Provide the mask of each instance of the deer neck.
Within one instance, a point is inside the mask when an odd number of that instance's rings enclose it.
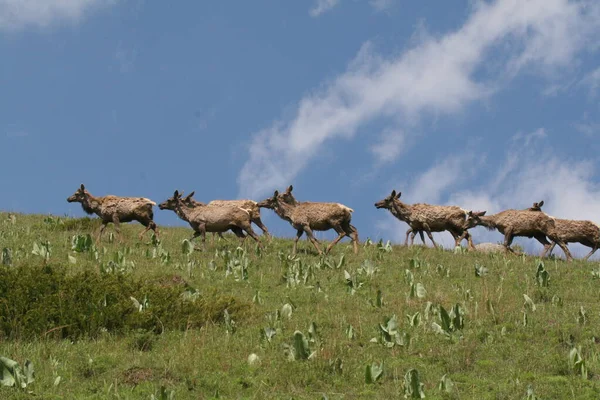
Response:
[[[492,229],[492,228],[496,228],[497,225],[495,216],[493,215],[489,215],[491,216],[483,216],[479,217],[479,221],[480,221],[479,225]]]
[[[91,195],[91,194],[87,193],[84,197],[83,201],[81,203],[83,209],[86,213],[91,214],[96,213],[94,214],[99,214],[101,209],[102,202],[102,198],[98,198]]]
[[[400,201],[396,199],[393,203],[392,212],[396,217],[402,220],[407,222],[410,221],[412,212],[411,211],[409,207]]]
[[[293,211],[296,207],[296,205],[289,204],[284,202],[278,202],[277,205],[274,210],[281,218],[287,220],[291,220],[291,215]]]
[[[178,215],[178,217],[185,221],[189,222],[191,217],[192,211],[192,209],[186,206],[181,202],[177,202],[174,212]]]
[[[174,211],[179,218],[185,221],[187,221],[188,220],[185,214],[178,204],[173,211]]]

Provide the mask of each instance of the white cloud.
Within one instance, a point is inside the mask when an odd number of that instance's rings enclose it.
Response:
[[[377,118],[395,118],[416,123],[424,116],[430,114],[454,114],[462,112],[471,102],[490,96],[496,89],[497,83],[513,76],[526,66],[530,69],[551,68],[568,65],[587,42],[599,31],[600,19],[591,18],[599,13],[600,5],[594,2],[559,0],[500,0],[492,4],[479,2],[463,26],[457,30],[439,38],[427,37],[399,56],[386,59],[376,54],[368,43],[364,45],[346,71],[332,81],[301,99],[292,119],[277,121],[270,127],[254,135],[249,146],[249,158],[241,170],[238,179],[241,195],[255,197],[290,183],[319,152],[320,148],[333,139],[352,138],[363,124]],[[489,52],[495,57],[501,55],[505,58],[504,68],[488,81],[476,80]],[[510,39],[511,46],[498,46],[503,39]]]
[[[582,79],[581,84],[588,87],[589,90],[592,95],[595,95],[600,87],[600,67],[597,68],[589,73]]]
[[[518,141],[522,141],[525,146],[529,146],[530,143],[546,138],[547,136],[546,132],[544,128],[539,128],[533,132],[527,133],[518,133],[512,138],[513,142]]]
[[[316,0],[315,5],[310,9],[309,14],[313,17],[318,17],[324,13],[329,11],[339,5],[341,0]],[[374,8],[378,12],[386,11],[392,6],[395,0],[369,0],[370,6]]]
[[[419,176],[406,192],[403,192],[403,199],[414,199],[419,202],[438,203],[442,194],[449,188],[454,186],[469,175],[467,171],[472,170],[471,164],[472,160],[468,155],[464,154],[449,157],[443,161],[436,164]]]
[[[72,21],[76,22],[81,20],[85,14],[95,8],[115,3],[118,0],[0,0],[0,29],[9,30],[16,30],[22,28],[31,26],[40,27],[46,27],[58,22],[65,21]]]
[[[317,0],[315,5],[314,6],[309,12],[312,17],[316,17],[332,9],[336,6],[338,5],[340,0]]]
[[[395,0],[370,0],[369,3],[376,11],[384,11],[388,9],[393,5],[394,1]]]
[[[402,130],[385,129],[381,134],[377,143],[371,146],[370,150],[376,158],[379,164],[385,164],[394,161],[401,153],[405,144],[405,136]]]
[[[585,122],[578,122],[574,124],[574,128],[578,131],[589,137],[592,137],[600,133],[600,123],[591,122],[587,122],[583,121]]]

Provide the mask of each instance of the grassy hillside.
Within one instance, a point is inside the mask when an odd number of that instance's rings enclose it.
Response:
[[[291,241],[274,239],[261,254],[249,240],[245,249],[237,249],[238,242],[231,236],[202,252],[192,250],[184,240],[192,235],[189,228],[162,228],[161,241],[137,241],[140,224],[123,225],[125,243],[110,242],[107,234],[99,247],[91,246],[85,235],[98,227],[98,220],[0,214],[0,281],[0,354],[21,364],[30,359],[35,370],[35,381],[22,390],[15,387],[0,387],[0,398],[148,399],[152,398],[197,399],[228,398],[285,399],[381,399],[418,396],[421,390],[427,398],[464,399],[515,399],[600,398],[599,326],[600,269],[597,263],[546,260],[539,271],[539,258],[453,252],[416,246],[410,248],[365,242],[356,257],[347,239],[334,248],[330,257],[316,257],[309,242],[301,241],[299,257],[290,259]]]

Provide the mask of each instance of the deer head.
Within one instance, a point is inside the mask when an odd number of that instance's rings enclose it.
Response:
[[[257,203],[258,207],[271,209],[275,209],[278,203],[279,192],[275,189],[274,195]]]
[[[71,203],[74,202],[80,202],[84,201],[89,194],[85,189],[85,188],[84,184],[80,184],[82,185],[76,190],[74,194],[67,198],[67,201]]]
[[[394,201],[399,199],[401,195],[401,192],[396,193],[396,190],[393,190],[390,195],[374,204],[376,208],[380,209],[382,208],[391,210],[393,207]]]
[[[468,211],[466,219],[468,229],[477,226],[481,224],[481,220],[480,217],[484,216],[486,213],[486,211]]]
[[[183,193],[179,193],[178,190],[175,190],[174,195],[163,202],[159,204],[159,209],[164,210],[176,210],[177,205],[180,200],[181,202],[181,197]]]

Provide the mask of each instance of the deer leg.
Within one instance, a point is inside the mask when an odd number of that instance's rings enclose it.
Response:
[[[298,241],[302,235],[303,235],[304,231],[303,229],[297,229],[297,233],[293,246],[292,255],[294,255],[296,254],[297,246]]]
[[[423,231],[419,230],[417,231],[413,230],[411,234],[411,238],[410,243],[411,246],[414,245],[414,240],[417,234],[418,233],[420,237],[423,244],[425,244],[425,240]]]
[[[120,229],[120,221],[117,215],[113,217],[113,222],[114,228],[116,232],[119,237],[119,242],[122,243],[123,241],[123,237],[122,233]]]
[[[455,247],[458,246],[460,246],[459,235],[457,235],[454,231],[450,230],[448,232],[450,233],[455,241]]]
[[[338,233],[338,237],[326,248],[325,254],[328,254],[334,245],[336,245],[341,239],[347,235],[347,234],[344,229],[340,226],[333,226],[334,230]]]
[[[552,252],[556,245],[557,244],[553,241],[551,245],[548,250],[548,254],[546,255],[551,256]]]
[[[435,242],[431,231],[428,225],[426,223],[424,226],[424,229],[432,243],[435,249],[437,246],[436,242]]]
[[[431,231],[427,230],[426,232],[433,245],[434,248],[437,248],[437,246],[436,242],[435,242]]]
[[[146,227],[139,235],[139,240],[143,240],[142,239],[146,232],[148,232],[151,228],[154,232],[157,238],[159,237],[157,225],[151,220],[145,220],[143,221],[139,221]]]
[[[98,231],[97,235],[96,236],[96,243],[99,243],[101,239],[101,237],[108,223],[108,221],[102,221],[102,224]]]
[[[194,231],[194,232],[192,236],[189,240],[191,242],[198,237],[202,235],[201,234],[199,231],[195,230]],[[198,250],[197,248],[196,250]]]
[[[153,230],[156,237],[157,238],[159,238],[159,232],[157,224],[152,220],[151,220],[149,224],[150,229],[152,229]]]
[[[461,234],[458,233],[461,231],[455,232],[457,231],[450,231],[453,236],[455,240],[455,246],[462,246],[462,240],[467,239],[468,243],[468,247],[472,250],[475,250],[472,240],[471,236],[468,230],[463,230]]]
[[[263,223],[260,217],[258,217],[252,220],[252,222],[258,226],[261,230],[264,233],[262,234],[268,238],[271,238],[271,236],[267,228]]]
[[[411,228],[409,228],[406,232],[405,246],[408,246],[409,236],[410,233],[413,233],[413,229]],[[413,236],[413,241],[414,239],[414,234]]]
[[[150,229],[147,221],[142,222],[142,223],[145,227],[145,228],[139,235],[139,240],[142,240],[145,233]]]
[[[346,232],[346,235],[352,239],[353,243],[354,253],[358,255],[359,241],[358,232],[356,228],[348,222],[347,226],[342,226]]]
[[[450,231],[453,236],[455,240],[455,247],[458,246],[462,246],[462,241],[466,238],[467,238],[469,246],[470,246],[471,242],[468,240],[471,236],[467,233],[469,232],[465,230],[459,234],[460,231]]]
[[[599,247],[598,245],[594,245],[592,248],[592,250],[582,259],[585,261],[586,261],[597,251]]]
[[[510,247],[512,243],[514,236],[511,230],[507,230],[505,234],[505,238],[504,243],[505,251],[509,252],[514,253],[513,249]]]
[[[541,234],[535,234],[537,235],[533,235],[533,236],[539,243],[543,245],[544,249],[540,257],[542,258],[547,254],[549,250],[552,245],[547,239],[545,235]]]
[[[321,251],[319,244],[318,246],[318,242],[314,236],[313,232],[309,226],[304,226],[303,228],[309,238],[317,250],[319,255],[322,255],[322,249]]]
[[[567,262],[571,262],[573,259],[573,258],[568,248],[565,243],[561,240],[555,240],[555,241],[563,251],[566,257]]]
[[[204,223],[199,223],[195,228],[195,232],[193,237],[191,238],[193,239],[199,236],[203,237],[202,238],[202,244],[203,250],[206,250],[206,224]]]
[[[231,229],[234,233],[240,240],[240,246],[243,246],[246,236],[244,234],[241,228],[237,227],[231,227]]]
[[[471,250],[475,250],[475,247],[473,243],[472,236],[468,231],[469,230],[465,230],[460,241],[462,242],[463,241],[461,240],[466,238],[468,242],[468,246]]]
[[[411,228],[410,241],[410,246],[412,246],[414,245],[414,241],[417,233],[417,231],[416,231],[412,229]],[[420,234],[420,231],[419,232]]]
[[[244,231],[257,242],[258,246],[262,249],[264,249],[259,237],[258,236],[254,231],[250,223],[249,222],[247,226],[243,228]]]

